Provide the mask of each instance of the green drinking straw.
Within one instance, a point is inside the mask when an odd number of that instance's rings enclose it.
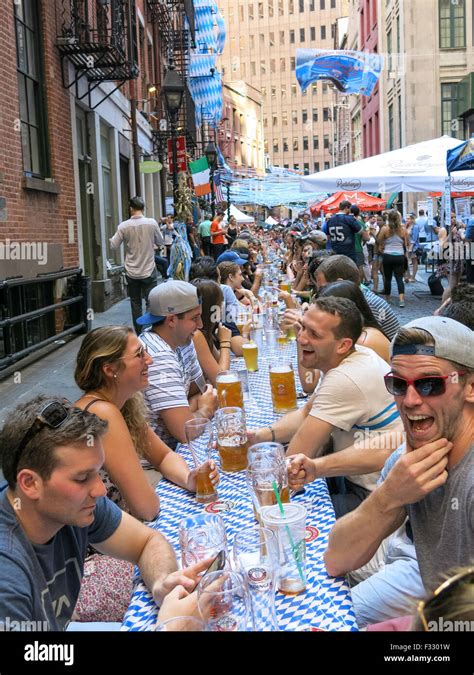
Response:
[[[297,567],[300,578],[303,584],[305,583],[303,572],[299,559],[298,551],[293,541],[288,524],[285,525],[287,534]],[[285,516],[284,508],[282,503],[280,497],[276,483],[276,481],[272,481],[272,485],[280,511],[282,516]]]

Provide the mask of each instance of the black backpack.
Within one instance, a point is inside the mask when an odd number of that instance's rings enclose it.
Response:
[[[440,278],[433,272],[429,277],[427,281],[432,295],[435,296],[443,296],[444,289]]]

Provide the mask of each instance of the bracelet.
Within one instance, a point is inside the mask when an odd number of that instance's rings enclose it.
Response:
[[[231,349],[230,345],[221,345],[221,349],[224,348],[231,350],[229,349]]]
[[[271,426],[266,427],[270,430],[271,434],[271,441],[274,442],[275,442],[276,438],[274,428]]]
[[[219,343],[220,346],[229,346],[230,348],[231,342],[227,340],[226,340]]]

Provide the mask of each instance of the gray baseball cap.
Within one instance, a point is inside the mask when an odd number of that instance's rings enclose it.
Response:
[[[434,346],[414,344],[404,345],[395,345],[396,335],[390,344],[390,357],[398,355],[422,355],[433,356],[455,362],[470,369],[474,369],[474,331],[459,322],[447,317],[435,316],[418,318],[406,324],[403,328],[414,328],[426,330],[433,338]]]
[[[149,311],[135,321],[138,325],[144,325],[153,324],[162,321],[167,316],[178,314],[197,308],[200,304],[197,288],[193,285],[187,282],[176,280],[169,280],[162,283],[151,290],[148,297],[149,307]]]

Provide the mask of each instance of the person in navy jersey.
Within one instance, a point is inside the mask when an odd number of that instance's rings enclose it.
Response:
[[[339,212],[330,218],[327,223],[327,230],[331,243],[332,250],[337,254],[345,255],[352,259],[357,264],[355,245],[355,234],[359,232],[363,228],[353,215],[350,215],[351,204],[347,201],[342,201],[339,206]],[[370,238],[365,236],[368,233],[361,233],[363,240]]]

